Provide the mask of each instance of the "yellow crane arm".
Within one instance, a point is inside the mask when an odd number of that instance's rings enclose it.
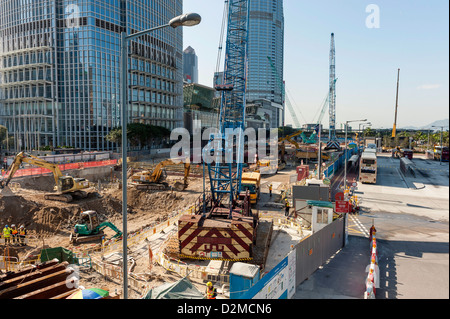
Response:
[[[49,162],[29,154],[25,154],[24,152],[19,152],[21,153],[17,154],[13,162],[8,169],[9,174],[6,180],[3,185],[3,187],[6,187],[16,172],[20,167],[23,162],[28,163],[33,165],[51,170],[54,176],[55,182],[57,184],[59,178],[63,176],[62,172],[59,168],[58,164]]]
[[[168,159],[159,163],[155,168],[151,176],[151,181],[154,182],[158,182],[160,179],[162,174],[162,170],[165,166],[172,165],[176,165],[181,164],[181,161],[176,161],[169,159]],[[185,163],[184,178],[186,184],[190,171],[190,164],[188,159]]]
[[[282,142],[286,140],[294,145],[295,145],[296,149],[299,149],[299,147],[298,143],[294,140],[292,138],[299,135],[304,131],[301,130],[286,136],[279,139],[279,142]]]

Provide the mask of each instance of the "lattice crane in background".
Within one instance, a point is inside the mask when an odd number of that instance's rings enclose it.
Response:
[[[278,82],[280,83],[280,87],[282,96],[282,103],[285,100],[287,106],[292,117],[294,124],[296,128],[301,128],[300,122],[299,121],[296,115],[296,113],[285,91],[285,87],[283,82],[279,77],[276,71],[276,69],[272,60],[268,55],[267,57]]]
[[[329,140],[325,149],[335,149],[340,150],[340,146],[338,141],[336,137],[335,127],[336,123],[336,87],[335,64],[335,46],[334,33],[331,34],[330,55],[330,66],[329,89],[329,97],[328,95],[329,103]]]

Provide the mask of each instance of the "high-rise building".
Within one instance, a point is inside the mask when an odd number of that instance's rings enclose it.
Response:
[[[125,31],[129,34],[165,24],[173,17],[182,14],[182,0],[81,0],[77,1],[61,0],[0,0],[0,124],[7,126],[9,136],[14,138],[15,150],[30,149],[46,146],[69,146],[90,150],[102,150],[113,149],[114,145],[105,139],[105,135],[112,129],[120,125],[120,34]],[[128,76],[129,94],[128,118],[130,122],[139,122],[173,128],[183,124],[182,78],[182,28],[164,28],[129,42],[128,49],[129,72]]]
[[[247,100],[248,103],[254,103],[260,101],[270,101],[272,110],[270,123],[271,128],[275,122],[277,126],[283,125],[284,110],[284,106],[282,94],[283,79],[284,39],[284,23],[283,0],[261,0],[257,1],[250,1],[249,37],[248,52]],[[274,65],[275,71],[272,67],[268,58],[269,56]],[[273,116],[277,117],[273,122]]]
[[[190,83],[198,83],[198,58],[196,54],[194,49],[190,46],[188,46],[183,52],[183,78],[185,82]]]

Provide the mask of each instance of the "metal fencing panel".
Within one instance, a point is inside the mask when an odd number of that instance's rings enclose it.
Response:
[[[295,246],[296,252],[296,286],[300,285],[305,280],[322,265],[344,245],[345,228],[344,227],[345,223],[343,218],[338,218],[330,224],[308,237]]]

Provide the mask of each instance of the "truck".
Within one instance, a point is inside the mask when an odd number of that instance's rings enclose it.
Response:
[[[376,137],[365,137],[364,142],[364,147],[370,147],[368,146],[372,147],[375,146],[376,149],[377,146]],[[369,145],[370,144],[372,145]]]
[[[256,204],[260,196],[260,191],[261,173],[257,172],[244,172],[243,174],[242,172],[241,184],[241,188],[240,197],[246,196],[245,195],[246,191],[248,190],[250,194],[250,203],[252,204]]]

